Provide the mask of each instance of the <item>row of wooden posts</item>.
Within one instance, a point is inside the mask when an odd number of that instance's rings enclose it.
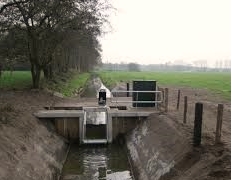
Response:
[[[194,126],[194,130],[193,145],[195,146],[199,146],[201,143],[202,123],[203,107],[203,103],[199,102],[198,101],[195,105],[195,113]],[[222,123],[223,115],[223,111],[224,107],[223,104],[218,104],[217,113],[217,121],[216,128],[215,143],[217,144],[221,142]],[[164,106],[165,112],[168,112],[168,88],[165,88],[164,91],[161,87],[160,89],[163,93]],[[186,124],[187,118],[188,101],[188,97],[186,96],[184,96],[184,108],[183,119],[183,123]],[[180,100],[180,90],[178,90],[177,101],[177,110],[179,110]]]
[[[199,146],[201,143],[202,124],[203,106],[203,105],[201,102],[197,102],[195,105],[195,110],[194,129],[194,133],[193,142],[194,146]],[[217,117],[216,134],[215,138],[215,142],[216,144],[221,142],[222,123],[223,111],[223,104],[218,104]],[[158,86],[158,91],[159,91],[163,92],[160,94],[158,92],[157,100],[163,99],[164,112],[168,112],[168,88],[159,88]],[[188,97],[186,96],[184,96],[184,106],[183,123],[186,124],[187,118],[188,101]],[[180,100],[180,90],[178,90],[177,101],[177,110],[179,110]],[[129,91],[129,83],[127,83],[127,91]],[[129,92],[127,92],[127,97],[129,97]],[[162,99],[160,96],[162,93]]]

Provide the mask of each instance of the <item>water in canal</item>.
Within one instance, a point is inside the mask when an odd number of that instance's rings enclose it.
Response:
[[[78,146],[80,145],[72,145],[66,162],[63,169],[63,180],[132,180],[133,176],[131,170],[130,165],[126,151],[123,147],[114,144],[108,145],[98,145]]]
[[[66,161],[63,168],[62,179],[65,180],[133,180],[133,173],[129,161],[127,152],[125,146],[117,144],[101,145],[86,145],[72,144]],[[97,91],[101,88],[105,86],[99,83],[99,79],[96,78],[91,80],[89,87],[83,96],[88,97],[96,97]],[[97,104],[97,97],[96,102]]]

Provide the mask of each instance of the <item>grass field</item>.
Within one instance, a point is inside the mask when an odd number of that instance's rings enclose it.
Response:
[[[4,71],[4,73],[2,73],[2,75],[0,79],[0,89],[23,89],[32,87],[32,80],[30,71],[15,71],[12,73],[11,73],[8,71]]]
[[[85,86],[86,83],[90,76],[90,74],[88,73],[79,74],[77,73],[72,72],[58,76],[55,80],[51,81],[45,81],[42,76],[41,80],[41,84],[42,88],[47,88],[61,93],[66,96],[72,96],[75,90],[77,90]],[[20,90],[30,88],[32,87],[32,80],[30,71],[15,71],[11,74],[10,72],[6,71],[5,71],[0,79],[0,89],[10,90],[13,89]]]
[[[163,85],[169,85],[186,86],[198,88],[204,88],[209,90],[220,95],[224,98],[230,100],[231,96],[231,74],[229,73],[223,73],[199,72],[130,72],[110,71],[100,71],[102,72],[98,72],[98,74],[101,78],[103,82],[106,86],[111,88],[118,82],[128,82],[134,80],[156,80],[158,84]]]
[[[219,94],[226,99],[230,100],[231,96],[231,73],[208,73],[204,72],[200,73],[194,72],[131,72],[109,71],[102,71],[96,73],[102,78],[103,82],[107,87],[111,88],[118,82],[128,82],[134,80],[157,80],[158,84],[163,85],[169,85],[186,86],[200,88],[204,88],[208,89],[213,92]],[[46,82],[42,80],[42,86],[59,92],[67,96],[72,96],[73,92],[77,89],[84,87],[86,83],[90,76],[89,73],[80,74],[74,73],[69,73],[58,77],[55,81]],[[31,75],[29,71],[15,71],[11,74],[10,72],[4,72],[0,80],[0,89],[23,89],[32,87]]]

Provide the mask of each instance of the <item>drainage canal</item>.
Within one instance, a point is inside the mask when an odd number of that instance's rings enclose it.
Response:
[[[62,179],[65,180],[107,180],[134,180],[133,174],[125,145],[120,144],[116,144],[111,144],[106,145],[98,144],[88,144],[82,145],[76,144],[72,144],[66,161],[63,168]],[[92,97],[96,97],[96,92],[101,88],[105,86],[101,82],[99,78],[92,78],[91,82],[90,82],[87,90],[87,94],[83,94],[82,96]],[[90,126],[86,126],[89,130],[85,129],[89,132],[95,132],[92,134],[86,134],[92,138],[100,139],[98,138],[104,136],[104,131],[104,127],[99,125],[99,128],[94,128],[96,131],[90,129],[95,125]],[[101,130],[103,127],[103,133]],[[108,88],[106,91],[109,92]]]
[[[115,144],[107,145],[89,145],[79,146],[74,143],[71,147],[69,154],[63,168],[63,180],[104,180],[108,179],[109,180],[130,180],[134,179],[131,170],[126,151],[123,147]]]

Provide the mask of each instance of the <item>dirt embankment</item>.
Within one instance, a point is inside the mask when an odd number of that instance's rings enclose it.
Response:
[[[127,144],[132,160],[137,177],[142,180],[216,180],[229,180],[230,178],[231,167],[230,156],[230,151],[224,144],[214,145],[212,139],[209,137],[203,136],[203,144],[199,147],[193,147],[192,143],[193,129],[180,123],[169,114],[154,114],[141,124],[131,133],[129,135],[127,139]]]
[[[169,113],[164,113],[151,115],[148,120],[138,126],[128,137],[127,145],[132,156],[133,163],[138,173],[139,179],[148,180],[227,180],[231,179],[231,135],[230,137],[231,131],[230,127],[231,123],[231,105],[229,101],[223,100],[219,97],[212,94],[205,90],[190,88],[169,86]],[[204,107],[203,114],[202,143],[200,147],[192,147],[193,137],[194,107],[196,102],[202,102]],[[214,139],[215,135],[217,111],[217,103],[224,103],[223,125],[222,128],[222,143],[215,145]],[[184,96],[188,96],[188,102],[187,123],[183,125],[183,104]],[[179,111],[176,108],[178,89],[181,89],[181,98]]]
[[[208,137],[215,138],[216,127],[217,117],[217,107],[220,102],[224,105],[223,115],[222,130],[222,142],[227,148],[231,148],[231,100],[226,100],[222,98],[218,95],[210,92],[205,89],[190,88],[184,87],[179,87],[169,86],[169,114],[170,114],[181,123],[183,122],[184,102],[184,96],[187,96],[188,101],[187,120],[186,126],[193,127],[194,123],[195,111],[195,102],[199,102],[203,103],[203,113],[202,130],[203,136]],[[181,93],[180,100],[180,105],[179,110],[176,109],[177,105],[177,98],[178,90],[179,88]]]
[[[142,180],[159,180],[159,178],[170,171],[175,165],[178,160],[186,153],[190,150],[189,142],[187,138],[182,136],[184,129],[179,127],[172,119],[164,114],[156,114],[158,113],[148,116],[150,117],[146,120],[130,133],[127,139],[127,146],[129,150],[134,166],[136,170],[138,178]]]
[[[27,91],[0,91],[0,179],[3,180],[44,180],[57,179],[62,169],[62,161],[65,156],[67,147],[62,138],[57,135],[50,122],[42,122],[34,117],[32,113],[41,109],[46,105],[51,105],[60,100],[44,92],[29,90]]]

